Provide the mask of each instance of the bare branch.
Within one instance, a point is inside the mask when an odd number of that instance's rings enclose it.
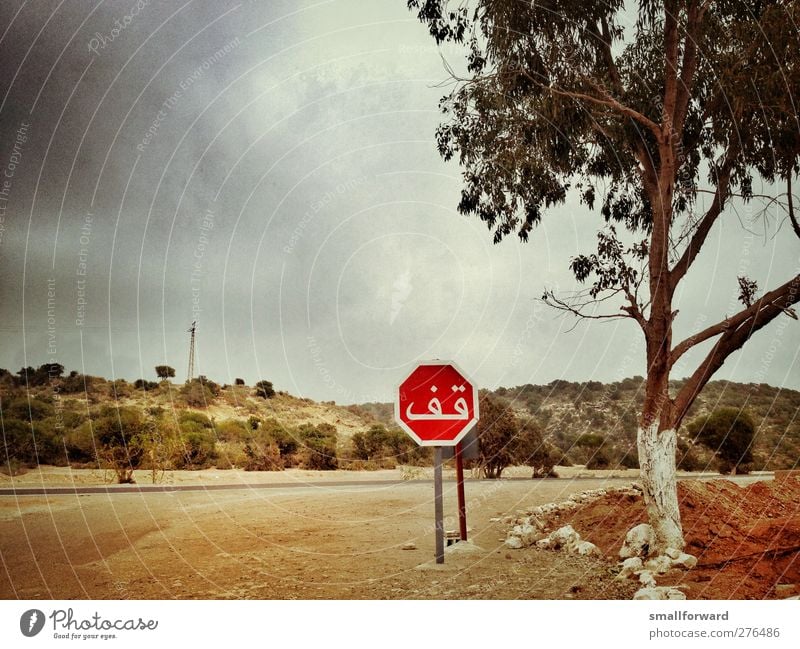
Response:
[[[588,298],[585,293],[576,293],[572,302],[556,297],[553,291],[546,291],[541,300],[547,305],[558,310],[575,316],[581,319],[606,320],[625,318],[635,318],[626,307],[620,307],[625,313],[613,313],[601,314],[585,313],[584,310],[591,305],[595,305],[605,301],[611,299],[623,291],[622,289],[615,289],[605,296],[601,298],[595,299]]]
[[[730,318],[725,319],[682,341],[674,347],[670,354],[669,362],[670,366],[674,365],[680,357],[693,347],[720,334],[736,330],[758,316],[761,311],[775,306],[782,310],[786,309],[800,299],[800,274],[756,300],[750,307],[744,309]]]
[[[788,308],[800,301],[800,274],[785,285],[790,287],[784,294],[782,299],[763,304],[761,309],[734,328],[726,329],[704,360],[695,371],[679,392],[674,401],[674,426],[679,426],[694,400],[715,372],[722,366],[729,355],[741,348],[752,335],[784,312],[790,312]]]

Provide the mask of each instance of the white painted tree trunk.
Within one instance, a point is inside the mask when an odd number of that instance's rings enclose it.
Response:
[[[645,428],[640,427],[638,431],[638,452],[644,497],[650,524],[655,532],[657,548],[653,548],[659,555],[668,548],[683,549],[685,544],[683,538],[677,494],[675,456],[677,439],[675,430],[665,430],[658,433],[658,423],[656,422]]]

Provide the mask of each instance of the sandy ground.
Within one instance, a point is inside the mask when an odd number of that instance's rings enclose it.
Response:
[[[0,497],[0,598],[182,598],[256,598],[260,599],[353,598],[630,598],[635,586],[612,579],[608,561],[577,557],[533,549],[511,553],[502,546],[508,526],[491,520],[533,505],[565,499],[571,492],[630,482],[630,478],[468,481],[466,487],[471,537],[477,548],[455,545],[442,568],[430,563],[434,552],[432,483],[414,479],[401,484],[334,486],[338,480],[399,480],[400,470],[364,473],[290,471],[279,473],[245,473],[218,471],[175,473],[166,483],[270,482],[297,485],[235,490]],[[45,468],[14,479],[15,486],[82,484],[102,484],[102,474]],[[455,528],[456,499],[454,482],[445,482],[446,528]],[[5,475],[0,487],[8,488],[12,481]],[[413,542],[417,549],[401,550],[406,542]],[[137,476],[140,484],[146,484],[144,471]]]

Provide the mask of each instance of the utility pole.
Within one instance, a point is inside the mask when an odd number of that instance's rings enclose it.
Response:
[[[190,339],[187,382],[191,381],[194,375],[195,351],[196,325],[196,321],[193,322],[188,332],[191,334]]]

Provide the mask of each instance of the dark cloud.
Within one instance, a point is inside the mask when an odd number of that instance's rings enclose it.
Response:
[[[0,233],[0,366],[11,368],[48,361],[48,282],[55,282],[57,357],[70,368],[136,379],[163,361],[185,371],[190,321],[199,320],[199,369],[220,381],[270,379],[295,393],[342,401],[389,399],[399,376],[419,357],[453,357],[486,386],[550,381],[556,378],[607,380],[644,372],[640,340],[630,324],[582,325],[576,329],[535,302],[545,285],[573,289],[567,258],[592,246],[597,221],[573,203],[557,211],[525,246],[511,240],[495,247],[482,224],[458,215],[459,169],[438,159],[433,138],[444,71],[439,53],[401,0],[314,2],[149,2],[133,15],[136,0],[122,2],[0,3],[2,75],[0,82],[0,173],[18,148],[7,210]],[[783,239],[743,238],[738,222],[730,221],[702,253],[694,285],[680,299],[679,335],[731,311],[736,274],[743,266],[765,286],[786,277],[797,264],[796,255]],[[797,328],[772,326],[725,366],[722,376],[797,386]],[[26,140],[19,144],[18,131],[27,123]]]

